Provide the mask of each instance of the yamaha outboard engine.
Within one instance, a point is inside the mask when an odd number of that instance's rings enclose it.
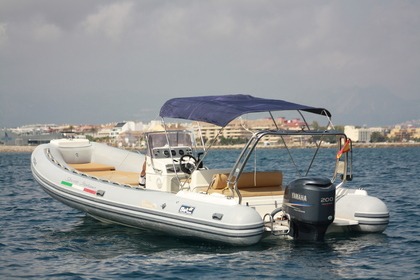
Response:
[[[319,241],[323,240],[326,231],[328,227],[334,220],[335,206],[335,188],[330,179],[326,178],[312,177],[305,177],[294,180],[286,187],[283,202],[283,209],[290,217],[290,226],[289,235],[298,240],[306,240]]]

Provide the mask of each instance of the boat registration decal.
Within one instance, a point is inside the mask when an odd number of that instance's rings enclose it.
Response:
[[[182,205],[179,210],[179,213],[183,213],[185,214],[192,215],[194,210],[195,210],[195,207],[188,206],[186,205]]]

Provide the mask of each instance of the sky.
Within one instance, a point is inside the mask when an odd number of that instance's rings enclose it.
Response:
[[[334,124],[382,126],[420,119],[420,1],[318,1],[210,0],[206,1],[162,0],[123,1],[91,0],[58,1],[52,0],[24,1],[20,0],[0,0],[0,127],[13,127],[29,124],[97,124],[121,121],[147,121],[158,119],[160,107],[168,98],[243,93],[265,98],[273,98],[330,109]]]

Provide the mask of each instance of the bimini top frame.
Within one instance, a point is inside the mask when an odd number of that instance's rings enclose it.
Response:
[[[262,138],[268,135],[275,135],[280,137],[283,139],[284,136],[305,136],[319,138],[316,142],[316,149],[305,173],[300,175],[307,176],[312,166],[314,160],[317,155],[324,137],[331,136],[337,137],[339,148],[343,149],[343,143],[347,143],[348,139],[345,134],[339,131],[316,131],[312,130],[304,131],[295,131],[279,130],[275,131],[269,130],[264,130],[256,133],[249,139],[235,163],[227,180],[228,186],[233,194],[237,194],[240,204],[242,199],[239,189],[237,187],[238,180],[243,171],[245,166],[253,151],[256,149],[258,144]],[[346,152],[351,150],[351,146],[344,152],[346,156],[342,157],[337,155],[336,161],[336,165],[333,177],[331,180],[333,183],[336,179],[338,174],[341,174],[341,183],[343,183],[347,180],[351,179],[352,174],[351,173],[352,158]],[[298,169],[294,162],[294,160],[285,141],[283,141],[284,147],[289,152],[289,156],[295,166],[296,170]]]
[[[268,112],[277,128],[275,131],[263,131],[255,132],[243,150],[229,176],[228,182],[229,186],[239,197],[239,201],[241,201],[241,196],[239,191],[236,186],[236,183],[250,154],[262,137],[268,134],[285,135],[309,135],[307,134],[322,136],[334,134],[337,135],[337,132],[329,131],[311,131],[310,127],[302,113],[302,111],[325,116],[328,120],[328,127],[333,127],[331,120],[331,114],[326,108],[318,108],[286,101],[282,100],[269,99],[254,97],[250,95],[236,94],[234,95],[206,96],[174,98],[167,101],[161,108],[160,113],[160,118],[175,118],[208,123],[216,125],[221,127],[220,131],[233,120],[245,114],[253,113]],[[273,111],[297,111],[302,117],[306,125],[306,129],[295,132],[279,130],[271,112]],[[318,151],[320,143],[316,145]]]

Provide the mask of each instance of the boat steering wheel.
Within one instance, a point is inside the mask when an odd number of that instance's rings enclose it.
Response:
[[[191,155],[183,155],[180,159],[180,167],[181,171],[187,174],[191,174],[193,172],[197,165],[197,160]]]

